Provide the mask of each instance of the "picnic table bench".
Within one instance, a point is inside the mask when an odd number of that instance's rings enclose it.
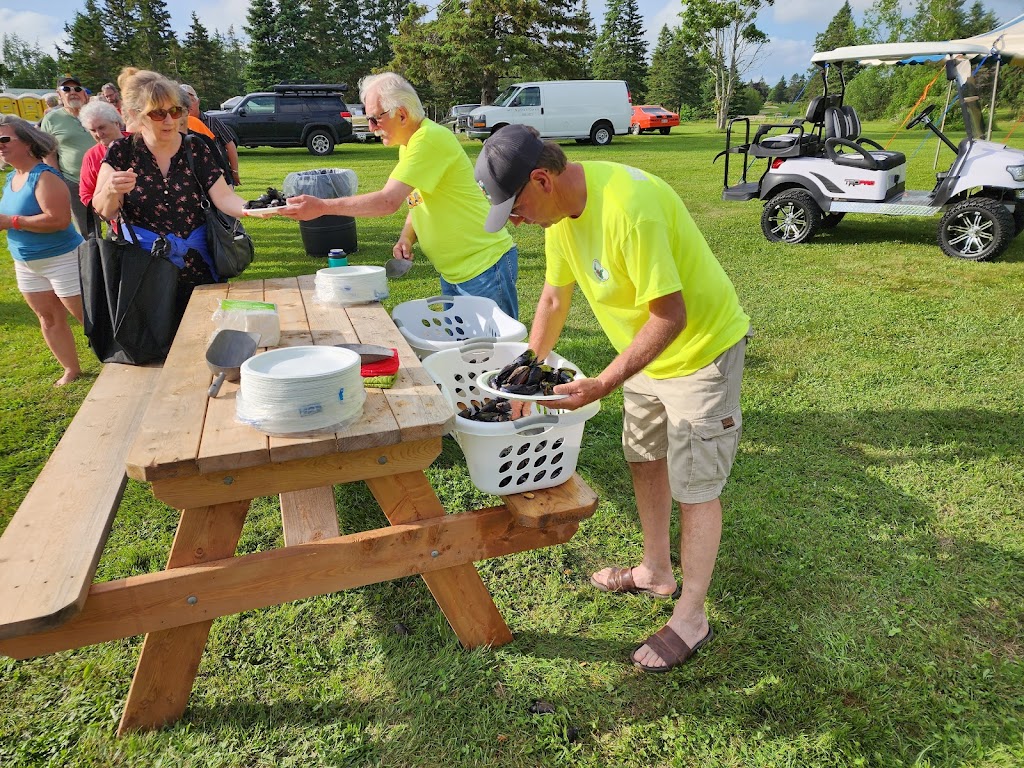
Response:
[[[596,507],[596,496],[577,474],[556,488],[503,497],[497,506],[448,515],[423,472],[441,452],[441,440],[455,414],[380,305],[334,308],[313,301],[313,276],[205,286],[196,290],[163,368],[107,365],[0,539],[0,654],[22,659],[140,634],[146,635],[117,734],[160,727],[176,721],[184,712],[214,618],[420,573],[463,646],[504,645],[513,637],[474,566],[476,561],[568,541]],[[205,395],[212,376],[205,363],[205,349],[213,329],[212,309],[227,296],[276,302],[282,321],[282,345],[364,342],[399,348],[400,378],[390,390],[369,389],[361,418],[337,433],[312,437],[267,437],[233,418],[238,384],[225,383],[217,399]],[[182,512],[166,570],[93,584],[98,561],[123,492],[127,475],[150,484],[154,496]],[[279,496],[285,547],[236,557],[235,551],[251,500],[265,495]],[[390,524],[379,529],[341,534],[332,485],[365,481]]]

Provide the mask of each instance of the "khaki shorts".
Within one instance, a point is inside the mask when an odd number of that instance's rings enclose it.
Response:
[[[624,401],[623,448],[627,462],[655,461],[667,457],[672,498],[682,503],[695,504],[710,501],[719,497],[731,470],[742,429],[740,391],[747,337],[724,352],[709,365],[688,376],[666,379],[653,379],[639,372],[623,385]]]

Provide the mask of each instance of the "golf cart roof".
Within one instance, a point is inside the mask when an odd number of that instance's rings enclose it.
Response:
[[[962,55],[968,57],[983,56],[989,53],[991,48],[983,44],[964,41],[941,41],[937,42],[907,42],[841,47],[831,51],[817,53],[812,56],[811,63],[818,64],[853,61],[863,64],[909,64],[940,60],[948,56]]]
[[[830,51],[817,53],[812,56],[811,62],[818,65],[851,61],[869,65],[881,65],[918,64],[958,56],[973,59],[995,54],[1005,63],[1012,61],[1019,64],[1024,63],[1024,13],[989,32],[964,39],[929,42],[904,42],[843,47]]]

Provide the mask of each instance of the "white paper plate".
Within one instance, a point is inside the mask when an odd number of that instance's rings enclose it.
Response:
[[[273,349],[254,356],[245,361],[241,368],[242,375],[255,379],[264,379],[302,381],[333,376],[353,369],[358,373],[360,365],[359,355],[349,350],[332,346],[298,346]]]
[[[561,400],[570,396],[565,394],[543,395],[524,395],[505,392],[491,386],[491,381],[501,370],[494,370],[482,373],[477,379],[477,386],[484,392],[491,395],[512,400],[520,400],[538,402],[544,402]]]
[[[246,217],[266,218],[286,212],[290,212],[296,210],[297,206],[287,206],[277,206],[262,208],[246,209]]]

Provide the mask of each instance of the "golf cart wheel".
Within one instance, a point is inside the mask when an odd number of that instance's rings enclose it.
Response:
[[[1015,225],[1013,216],[1000,201],[976,197],[956,204],[945,213],[940,221],[938,233],[938,244],[942,251],[950,257],[975,261],[992,260],[1002,254],[1014,237]]]
[[[320,156],[331,154],[334,148],[334,139],[327,131],[317,129],[311,132],[307,138],[306,144],[308,151],[312,154]]]
[[[845,216],[845,212],[830,212],[822,214],[821,227],[823,229],[834,229],[842,221]]]
[[[821,226],[822,213],[814,199],[808,192],[796,188],[781,193],[766,202],[762,213],[761,222],[762,231],[769,241],[798,244],[810,241]]]
[[[1017,202],[1013,216],[1015,227],[1015,236],[1020,235],[1023,230],[1024,232],[1024,202]]]

